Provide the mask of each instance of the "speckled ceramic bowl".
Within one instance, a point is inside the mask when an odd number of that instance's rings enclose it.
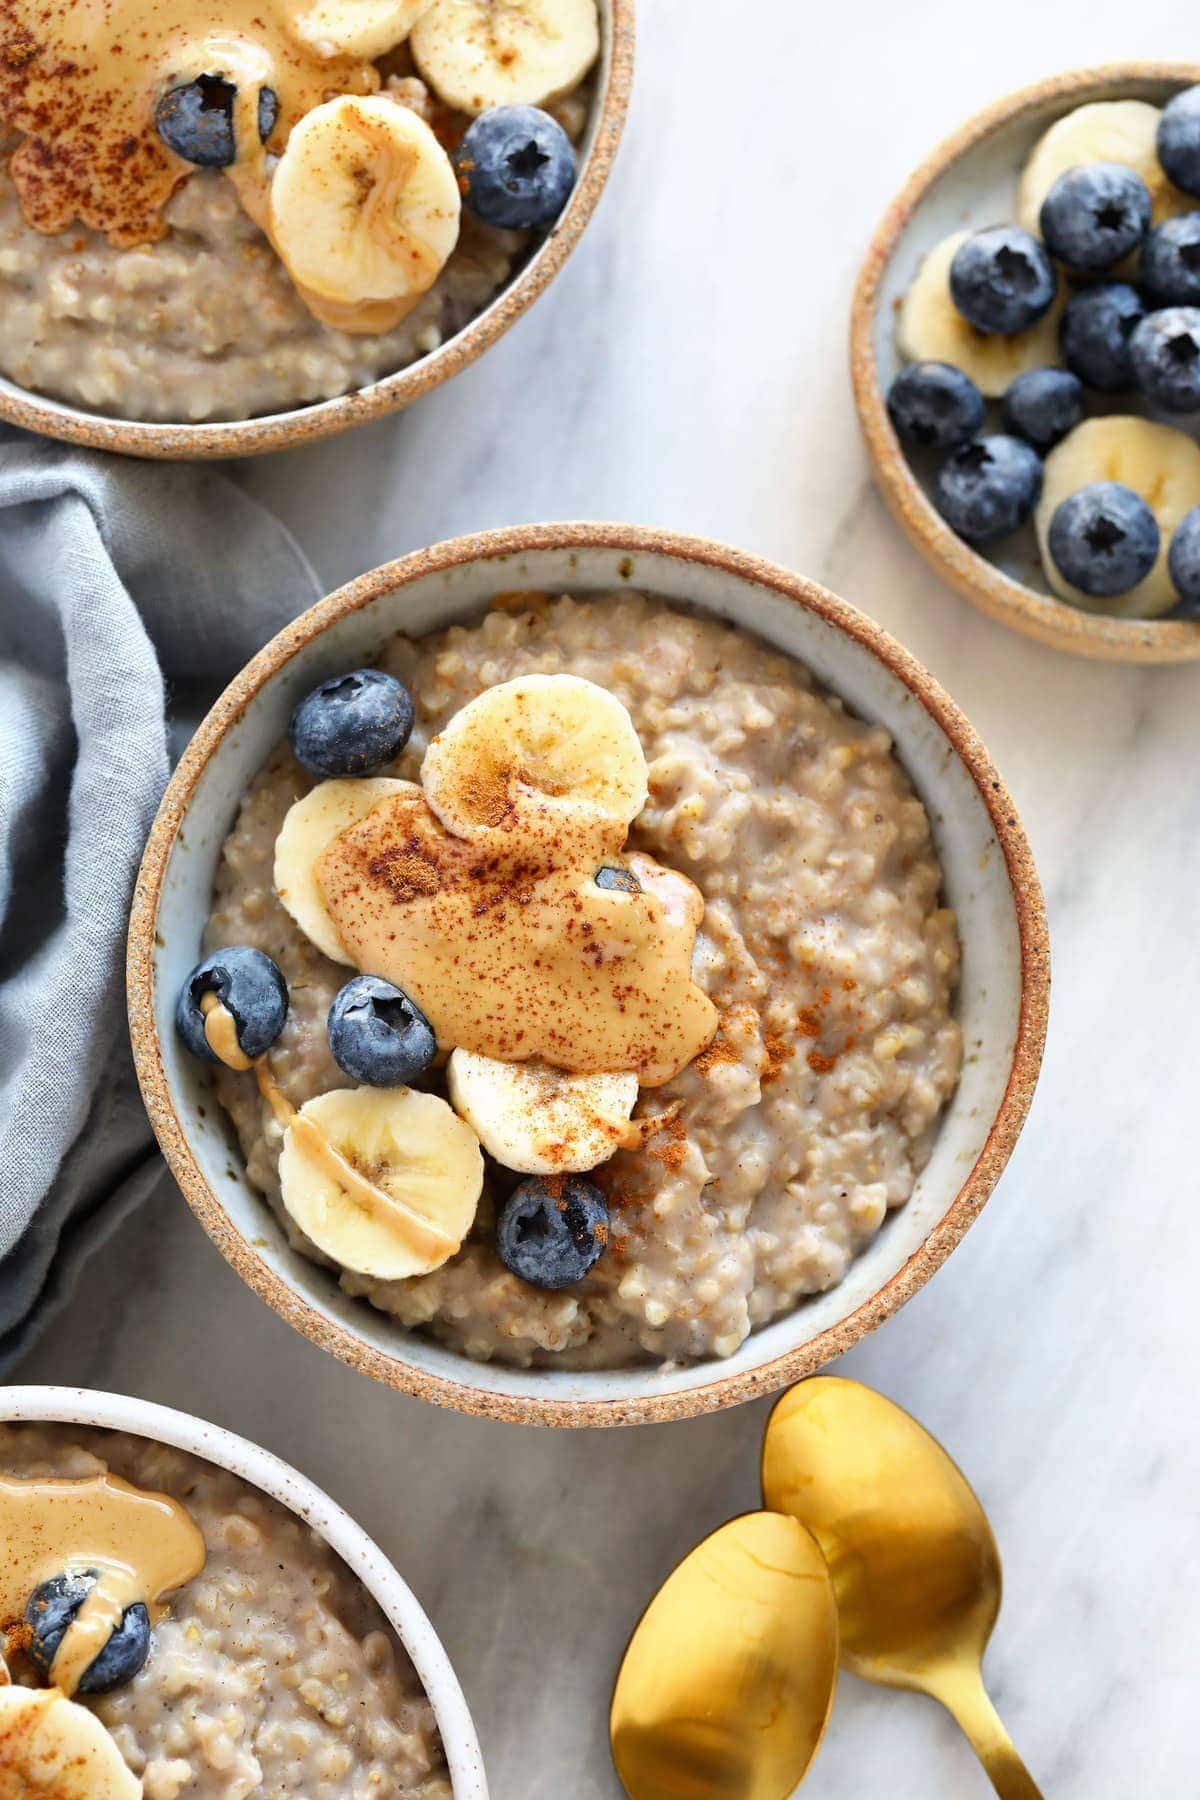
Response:
[[[136,1435],[183,1450],[235,1474],[282,1504],[303,1520],[331,1546],[379,1604],[411,1660],[433,1708],[447,1758],[455,1800],[488,1800],[488,1789],[478,1739],[460,1685],[430,1621],[411,1590],[376,1545],[346,1512],[303,1475],[264,1449],[224,1429],[181,1412],[139,1399],[83,1389],[49,1386],[0,1386],[0,1421],[57,1423],[108,1429]]]
[[[851,321],[851,362],[855,398],[874,472],[887,504],[906,534],[938,574],[983,611],[1046,644],[1088,656],[1120,661],[1171,662],[1200,658],[1200,622],[1121,620],[1088,613],[1054,597],[1044,577],[1032,527],[983,551],[971,548],[943,522],[893,430],[885,406],[884,394],[902,364],[895,345],[895,313],[925,254],[950,232],[1013,218],[1019,170],[1034,143],[1051,124],[1081,104],[1098,100],[1143,99],[1161,106],[1179,90],[1200,81],[1200,64],[1138,62],[1081,70],[1044,80],[998,101],[969,120],[922,163],[889,208],[870,245],[857,282]],[[1138,410],[1133,396],[1121,397],[1122,409]]]
[[[306,1335],[368,1374],[426,1398],[488,1417],[560,1425],[607,1425],[685,1417],[766,1393],[816,1369],[887,1319],[943,1262],[983,1205],[1011,1152],[1032,1096],[1043,1048],[1048,998],[1048,950],[1041,894],[1026,838],[989,755],[946,693],[883,629],[821,587],[778,567],[707,541],[614,524],[528,526],[456,540],[373,571],[318,604],[273,640],[233,683],[199,729],[170,784],[148,843],[132,912],[128,974],[133,1049],[150,1116],[174,1175],[217,1246],[254,1290]],[[294,704],[320,679],[370,660],[383,639],[400,628],[414,635],[478,614],[502,590],[605,591],[629,584],[738,624],[805,662],[861,715],[886,725],[930,811],[951,903],[959,912],[964,955],[960,1008],[967,1050],[962,1082],[911,1200],[891,1218],[842,1283],[753,1335],[727,1361],[582,1373],[518,1369],[469,1361],[340,1291],[330,1273],[292,1251],[264,1200],[247,1182],[241,1154],[212,1097],[207,1072],[181,1049],[171,1023],[177,991],[197,957],[220,849],[248,783],[283,735]]]
[[[347,395],[248,420],[198,424],[131,421],[96,413],[26,390],[0,375],[0,417],[34,432],[122,454],[176,460],[242,456],[301,446],[336,434],[401,409],[463,370],[504,334],[550,283],[582,236],[602,192],[622,134],[632,83],[635,32],[633,0],[597,0],[601,22],[602,46],[592,114],[580,151],[579,179],[557,226],[489,305],[434,352]]]

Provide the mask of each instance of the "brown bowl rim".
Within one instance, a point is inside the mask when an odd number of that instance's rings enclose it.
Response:
[[[60,412],[60,403],[29,390],[0,391],[0,419],[52,439],[125,455],[165,460],[211,459],[257,455],[314,443],[398,411],[460,373],[509,330],[554,279],[581,238],[597,206],[622,137],[632,90],[636,32],[634,0],[608,0],[609,67],[606,81],[594,100],[595,136],[570,199],[557,225],[500,293],[444,345],[403,368],[344,395],[252,419],[204,423],[135,421],[82,411]]]
[[[979,736],[941,685],[881,626],[822,586],[758,556],[706,539],[628,524],[565,522],[512,527],[448,540],[376,568],[319,601],[272,639],[233,681],[200,725],[167,787],[143,856],[131,914],[127,967],[129,1019],[135,1064],[146,1108],[170,1170],[210,1238],[247,1285],[302,1334],[356,1369],[412,1395],[477,1416],[521,1424],[606,1426],[677,1420],[715,1411],[779,1389],[823,1366],[882,1324],[939,1269],[980,1211],[1011,1154],[1031,1103],[1045,1043],[1049,1001],[1049,939],[1041,888],[1029,844],[1008,791]],[[986,1140],[949,1207],[905,1265],[843,1321],[757,1368],[713,1379],[685,1392],[608,1400],[501,1395],[471,1381],[466,1358],[461,1381],[433,1374],[364,1342],[355,1332],[322,1316],[270,1268],[232,1225],[193,1158],[165,1075],[154,1008],[154,951],[158,905],[168,860],[192,794],[216,747],[250,702],[284,665],[332,623],[421,578],[480,561],[500,561],[540,550],[594,550],[665,556],[712,568],[772,591],[815,614],[866,648],[903,683],[944,732],[976,785],[1004,856],[1018,928],[1021,970],[1019,1017],[1006,1089]]]
[[[1158,82],[1192,85],[1200,81],[1200,63],[1151,60],[1104,64],[1051,76],[1001,97],[970,117],[921,162],[886,211],[869,244],[856,281],[850,320],[850,364],[855,401],[875,480],[892,515],[920,554],[949,585],[991,617],[1051,647],[1094,658],[1143,663],[1174,663],[1200,658],[1200,622],[1124,620],[1088,613],[1041,594],[998,569],[950,531],[920,486],[888,417],[873,345],[882,279],[916,206],[959,158],[997,130],[1049,102],[1080,102],[1126,84]]]

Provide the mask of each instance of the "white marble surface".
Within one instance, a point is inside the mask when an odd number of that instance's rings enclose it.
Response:
[[[869,484],[849,397],[843,341],[853,270],[879,213],[912,164],[964,115],[1006,89],[1062,67],[1122,57],[1195,53],[1178,0],[1093,0],[1085,10],[1019,0],[988,12],[950,0],[808,8],[770,0],[731,10],[711,0],[646,0],[633,124],[612,186],[583,251],[529,318],[450,390],[359,436],[248,468],[244,478],[285,513],[331,585],[387,557],[465,529],[539,518],[590,516],[668,524],[747,545],[823,579],[888,625],[941,677],[977,724],[1011,782],[1041,862],[1056,944],[1056,1000],[1045,1076],[1021,1147],[985,1215],[930,1288],[844,1366],[912,1408],[950,1446],[990,1507],[1005,1560],[1008,1594],[987,1667],[993,1692],[1049,1798],[1105,1800],[1196,1791],[1189,1702],[1196,1661],[1196,1267],[1200,1229],[1191,1127],[1197,1111],[1200,668],[1144,672],[1071,660],[1012,635],[942,590],[893,529]],[[390,1550],[435,1617],[474,1705],[497,1800],[616,1800],[604,1735],[608,1685],[626,1630],[678,1551],[755,1497],[754,1460],[765,1408],[632,1434],[554,1435],[476,1423],[377,1390],[292,1334],[245,1291],[171,1194],[104,1255],[105,1277],[22,1374],[132,1391],[202,1413],[265,1442],[330,1488]],[[952,1727],[925,1700],[870,1690],[846,1677],[827,1744],[803,1792],[813,1800],[957,1800],[989,1791]]]

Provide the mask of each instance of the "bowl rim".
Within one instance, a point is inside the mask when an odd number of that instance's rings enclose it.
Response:
[[[920,554],[951,587],[993,618],[1052,647],[1099,659],[1149,663],[1174,663],[1200,658],[1200,622],[1116,619],[1083,611],[1043,594],[1006,574],[956,536],[941,518],[914,475],[887,413],[874,344],[882,281],[916,207],[954,163],[988,137],[1026,114],[1057,102],[1082,104],[1106,90],[1132,83],[1172,83],[1181,87],[1200,83],[1200,63],[1154,60],[1133,60],[1082,68],[1051,76],[1008,93],[969,117],[924,158],[888,207],[870,241],[856,280],[850,316],[850,369],[855,402],[875,480],[892,515]]]
[[[522,1424],[591,1427],[677,1420],[711,1412],[784,1387],[823,1366],[884,1322],[940,1267],[979,1213],[1011,1154],[1033,1098],[1045,1041],[1049,1001],[1049,938],[1041,889],[1029,844],[1010,796],[982,741],[942,686],[881,626],[822,586],[756,555],[706,539],[627,524],[565,522],[512,527],[451,539],[370,570],[317,603],[272,639],[230,684],[193,736],[165,792],[147,843],[135,890],[128,941],[127,995],[134,1060],[147,1112],[171,1172],[213,1243],[254,1291],[302,1333],[355,1368],[404,1392],[481,1417]],[[777,594],[823,619],[881,661],[936,721],[975,784],[1002,851],[1020,942],[1019,1014],[1005,1091],[985,1142],[951,1203],[904,1266],[851,1313],[810,1340],[750,1369],[722,1376],[714,1362],[712,1380],[680,1392],[615,1399],[516,1396],[492,1392],[483,1380],[488,1365],[466,1363],[462,1380],[437,1375],[366,1343],[357,1334],[317,1312],[264,1262],[231,1223],[192,1155],[165,1072],[154,1007],[154,952],[159,901],[170,856],[193,792],[227,731],[280,669],[327,627],[379,597],[432,574],[543,550],[591,550],[664,556],[709,567]]]
[[[428,1615],[397,1569],[360,1524],[309,1477],[255,1442],[198,1416],[132,1396],[65,1385],[0,1385],[0,1423],[33,1422],[98,1427],[136,1435],[180,1449],[231,1472],[273,1498],[316,1531],[344,1562],[377,1602],[414,1665],[432,1706],[450,1770],[454,1800],[488,1800],[488,1787],[477,1733],[457,1675]]]
[[[11,383],[0,385],[0,419],[52,439],[126,455],[166,460],[209,459],[263,454],[314,443],[400,410],[461,372],[508,331],[553,280],[583,235],[604,190],[625,126],[632,87],[636,33],[634,0],[607,0],[600,7],[606,75],[593,101],[593,139],[567,206],[554,227],[517,273],[479,313],[434,352],[346,394],[249,419],[200,423],[128,420],[87,411]]]

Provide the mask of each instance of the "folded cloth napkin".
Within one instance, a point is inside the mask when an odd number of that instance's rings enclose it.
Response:
[[[136,1086],[127,1040],[122,966],[128,913],[141,852],[173,757],[205,709],[253,652],[321,592],[315,572],[282,524],[216,469],[133,462],[68,448],[0,426],[0,1373],[13,1364],[69,1293],[82,1261],[150,1190],[163,1173]]]

